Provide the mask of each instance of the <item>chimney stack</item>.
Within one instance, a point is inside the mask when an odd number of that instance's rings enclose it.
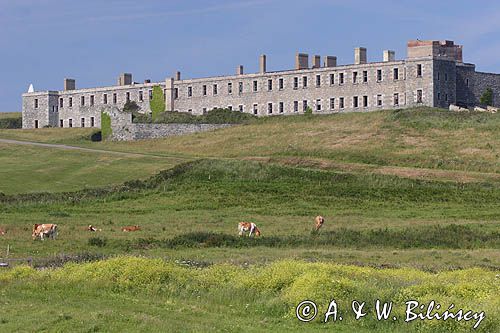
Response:
[[[177,71],[175,75],[175,79],[176,81],[180,81],[181,79],[181,72],[179,71]]]
[[[118,84],[119,86],[130,85],[132,84],[132,74],[128,73],[123,73],[119,76],[118,80]]]
[[[301,53],[297,53],[296,56],[295,69],[297,70],[304,69],[308,69],[308,54]]]
[[[244,69],[243,65],[239,65],[237,68],[237,75],[243,75],[244,73]]]
[[[321,56],[317,55],[316,54],[313,58],[313,61],[312,68],[320,68],[321,66]]]
[[[151,80],[149,79],[147,79],[143,81],[145,82],[143,83],[147,84],[151,83]]]
[[[64,90],[66,91],[71,90],[75,90],[76,88],[76,81],[73,79],[65,78],[64,81]]]
[[[357,47],[359,48],[355,48],[355,64],[366,64],[367,62],[367,52],[366,48],[362,47]]]
[[[337,57],[335,56],[325,56],[324,59],[324,67],[336,67],[337,65]]]
[[[386,62],[391,62],[395,61],[395,51],[389,50],[384,50],[383,53],[383,61]]]
[[[259,63],[260,73],[265,73],[266,71],[266,55],[262,55],[261,54]]]

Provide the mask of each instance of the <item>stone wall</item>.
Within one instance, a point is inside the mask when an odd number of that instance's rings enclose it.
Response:
[[[472,64],[467,66],[457,66],[457,93],[458,97],[457,102],[460,104],[464,104],[468,106],[474,106],[480,104],[480,99],[487,88],[491,88],[493,92],[493,106],[500,107],[500,74],[477,72]]]
[[[110,115],[112,134],[111,140],[118,141],[129,141],[151,139],[162,138],[166,137],[183,135],[214,130],[229,127],[235,125],[229,124],[174,124],[176,123],[167,124],[132,123],[132,114],[121,112],[118,108],[115,108],[104,111]]]

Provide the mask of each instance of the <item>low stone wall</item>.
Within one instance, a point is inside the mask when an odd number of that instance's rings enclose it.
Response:
[[[112,131],[111,140],[116,141],[129,141],[151,139],[162,138],[172,136],[176,136],[208,131],[234,126],[233,124],[194,124],[178,123],[160,124],[138,123],[132,123],[132,114],[122,112],[117,109],[106,111],[110,116],[111,120],[111,127]]]

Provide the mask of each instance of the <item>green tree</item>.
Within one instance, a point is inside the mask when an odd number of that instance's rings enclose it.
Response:
[[[306,115],[312,115],[313,113],[313,111],[311,107],[309,105],[304,112]]]
[[[480,104],[490,106],[492,106],[493,102],[493,92],[491,88],[487,88],[480,98]]]
[[[111,120],[110,116],[106,113],[105,112],[101,112],[101,138],[104,139],[109,138],[112,133],[111,124]]]
[[[150,107],[152,111],[152,117],[153,121],[155,121],[161,113],[165,112],[166,105],[165,104],[165,98],[163,92],[163,91],[160,86],[154,86],[153,89],[153,94],[152,98],[150,102]]]

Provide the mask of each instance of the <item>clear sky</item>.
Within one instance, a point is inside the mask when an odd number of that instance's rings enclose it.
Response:
[[[353,48],[360,46],[368,48],[368,61],[381,60],[383,49],[394,49],[399,60],[406,56],[406,42],[410,39],[450,39],[464,46],[464,61],[477,64],[477,70],[500,73],[500,0],[475,0],[463,1],[439,0],[425,1],[389,0],[356,1],[338,0],[178,0],[84,0],[0,0],[0,111],[21,111],[21,96],[32,82],[36,90],[61,90],[64,77],[76,78],[78,88],[113,85],[121,72],[131,72],[138,83],[148,78],[160,82],[180,69],[184,78],[234,74],[237,65],[244,64],[246,73],[257,71],[259,54],[267,54],[268,71],[290,69],[294,66],[294,56],[297,51],[322,55],[337,55],[339,64],[353,63]]]

